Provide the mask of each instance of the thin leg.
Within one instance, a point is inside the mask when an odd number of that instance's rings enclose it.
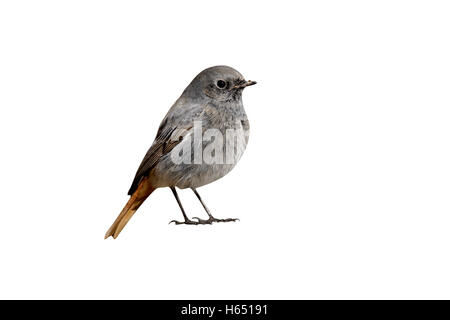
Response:
[[[234,222],[240,220],[236,218],[218,219],[214,217],[213,217],[206,205],[204,203],[199,194],[195,188],[191,188],[201,203],[207,213],[209,217],[209,219],[207,220],[201,219],[197,217],[193,217],[193,219],[197,219],[199,225],[200,224],[211,224],[214,222]]]
[[[188,218],[183,207],[176,191],[175,187],[170,187],[174,195],[181,210],[185,221],[184,222],[180,222],[175,220],[172,220],[169,224],[173,222],[177,225],[182,224],[189,224],[196,225],[200,223],[193,221]]]
[[[191,188],[201,203],[207,213],[210,218],[214,218],[213,217],[206,205],[204,203],[202,199],[201,198],[201,197],[195,188]]]

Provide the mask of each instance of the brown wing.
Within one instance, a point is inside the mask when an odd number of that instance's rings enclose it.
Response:
[[[175,146],[181,142],[183,136],[182,132],[187,132],[190,128],[177,129],[176,127],[172,127],[165,125],[168,123],[163,122],[160,127],[154,142],[146,154],[137,171],[135,177],[131,186],[128,192],[128,195],[132,195],[139,185],[140,181],[149,174],[149,173],[154,167],[162,156],[170,152]]]

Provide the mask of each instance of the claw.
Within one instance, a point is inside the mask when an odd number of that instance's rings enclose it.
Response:
[[[232,222],[241,221],[237,218],[233,218],[219,219],[212,217],[206,220],[198,217],[192,217],[192,219],[196,219],[198,221],[186,220],[182,222],[175,220],[170,221],[169,224],[174,223],[175,223],[175,225],[185,224],[190,225],[206,225],[206,224],[210,225],[214,222],[218,223],[221,222]]]
[[[219,219],[212,217],[206,220],[207,219],[202,219],[198,217],[192,217],[192,219],[196,219],[198,221],[193,221],[189,220],[184,222],[180,222],[175,220],[171,221],[169,224],[173,222],[178,225],[178,224],[182,224],[201,225],[210,225],[214,223],[214,222],[218,223],[221,222],[225,223],[226,222],[232,222],[241,221],[237,218],[233,218]]]
[[[198,223],[201,224],[212,224],[213,220],[209,219],[208,220],[197,218],[199,217],[193,217],[193,219],[197,219]]]
[[[190,225],[198,225],[199,223],[200,222],[196,222],[191,220],[187,220],[183,222],[178,221],[174,220],[173,220],[168,223],[171,224],[172,222],[176,224],[174,225],[179,225],[183,224]]]
[[[218,222],[235,222],[240,220],[237,218],[227,218],[225,219],[216,219],[213,221]]]

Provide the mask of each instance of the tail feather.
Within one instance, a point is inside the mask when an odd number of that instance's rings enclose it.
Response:
[[[105,239],[111,236],[116,239],[122,230],[131,218],[141,205],[146,199],[155,189],[149,188],[142,183],[141,183],[137,190],[133,193],[129,200],[119,215],[111,226],[108,230],[105,235]]]

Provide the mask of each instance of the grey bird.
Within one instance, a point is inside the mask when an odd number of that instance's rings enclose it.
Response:
[[[195,77],[170,109],[160,124],[155,140],[146,154],[136,173],[134,180],[128,193],[131,197],[115,221],[105,235],[105,239],[111,236],[115,239],[119,234],[133,215],[152,192],[158,188],[169,187],[174,195],[183,215],[184,221],[170,221],[176,224],[198,225],[211,224],[215,222],[230,222],[238,220],[233,218],[221,219],[214,218],[198,193],[197,188],[210,183],[224,176],[231,171],[241,156],[247,144],[249,135],[249,123],[242,102],[242,92],[245,87],[256,84],[256,81],[246,81],[238,71],[228,66],[216,66],[204,70]],[[189,219],[182,205],[175,188],[185,189],[190,187],[208,214],[208,219],[193,218]]]

